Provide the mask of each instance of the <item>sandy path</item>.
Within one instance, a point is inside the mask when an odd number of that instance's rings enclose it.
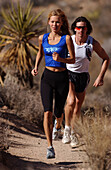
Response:
[[[20,119],[16,120],[15,118],[13,121],[14,116],[13,113],[10,113],[10,117],[8,121],[7,122],[10,126],[11,130],[11,134],[10,141],[11,143],[7,153],[7,159],[5,159],[6,164],[8,164],[11,169],[12,170],[33,170],[52,169],[54,170],[59,169],[69,169],[67,170],[73,169],[77,169],[77,170],[81,169],[83,170],[84,165],[86,166],[85,162],[87,161],[87,157],[84,150],[84,145],[77,147],[79,148],[72,149],[69,144],[63,144],[61,140],[53,142],[56,154],[56,158],[54,159],[46,159],[46,154],[47,142],[44,133],[37,128],[36,128]],[[9,113],[3,113],[1,121],[6,121],[6,117],[9,116]],[[5,115],[8,114],[7,116]]]

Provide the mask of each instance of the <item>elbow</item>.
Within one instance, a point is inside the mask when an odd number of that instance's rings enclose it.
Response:
[[[109,66],[110,62],[110,58],[108,57],[107,59],[103,59],[103,63],[106,63],[107,67]]]
[[[75,62],[75,58],[72,59],[70,64],[74,64]]]
[[[108,66],[109,66],[110,62],[110,58],[108,57],[106,61]]]

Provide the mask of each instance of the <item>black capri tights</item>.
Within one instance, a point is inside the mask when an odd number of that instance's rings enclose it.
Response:
[[[53,98],[55,98],[54,115],[58,118],[60,118],[62,114],[64,111],[64,107],[66,100],[68,94],[69,86],[68,71],[67,70],[60,72],[55,72],[51,71],[46,68],[45,69],[41,78],[41,96],[44,109],[44,112],[49,111],[50,111],[52,112],[53,108]]]

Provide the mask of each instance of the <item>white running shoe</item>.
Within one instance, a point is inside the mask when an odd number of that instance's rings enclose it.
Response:
[[[53,130],[52,135],[52,139],[54,140],[58,140],[56,139],[62,138],[61,129],[60,127],[60,129],[56,129],[57,120],[55,119]]]
[[[72,148],[77,147],[79,143],[77,136],[73,133],[72,132],[70,138],[71,136],[71,143],[70,144]]]
[[[63,135],[62,142],[65,144],[69,144],[71,141],[70,134],[71,136],[71,131],[68,129],[64,129],[64,134]]]

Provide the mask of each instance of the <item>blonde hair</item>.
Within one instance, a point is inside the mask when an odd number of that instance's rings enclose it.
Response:
[[[69,26],[67,18],[63,11],[61,9],[58,9],[51,11],[48,16],[48,23],[52,15],[53,16],[57,16],[61,17],[62,23],[63,23],[61,27],[61,31],[62,35],[67,35],[65,34],[70,35]]]

